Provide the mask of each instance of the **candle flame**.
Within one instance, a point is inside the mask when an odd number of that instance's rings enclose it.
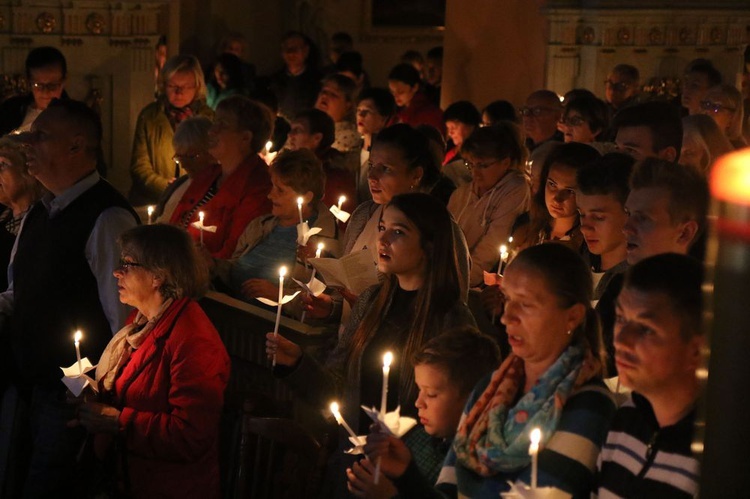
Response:
[[[500,253],[503,254],[507,253],[507,246],[505,245],[501,245],[500,248]]]
[[[79,330],[75,332],[74,336],[74,340],[76,343],[80,342],[82,338],[82,334],[80,330]]]
[[[536,445],[538,446],[541,440],[541,430],[538,428],[533,428],[530,434],[530,441],[532,445]]]
[[[336,418],[338,421],[339,413],[339,406],[337,402],[332,402],[330,405],[330,409],[333,414]]]
[[[203,222],[205,215],[206,214],[202,211],[200,211],[199,214],[199,218],[201,222]]]
[[[383,357],[383,363],[384,367],[390,367],[391,364],[393,359],[393,354],[390,352],[386,352]]]
[[[282,266],[279,270],[279,276],[282,277],[286,276],[287,272],[287,268],[286,266]]]
[[[303,197],[299,196],[301,197],[297,197],[297,205],[301,207],[304,201]]]
[[[513,238],[511,235],[508,239],[508,243],[511,244],[513,242]]]
[[[342,195],[342,196],[339,197],[338,204],[340,208],[346,200],[346,197]]]
[[[318,243],[317,248],[320,252],[321,251],[324,249],[324,243],[320,242],[322,243]]]
[[[267,141],[265,147],[267,151],[270,151],[273,147],[273,142],[271,141]]]
[[[154,211],[154,207],[150,205],[147,208],[147,212],[150,217],[152,215]]]

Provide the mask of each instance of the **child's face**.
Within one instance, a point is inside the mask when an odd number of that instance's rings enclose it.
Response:
[[[462,411],[468,395],[462,395],[457,384],[450,381],[443,366],[428,364],[415,365],[415,379],[419,392],[415,405],[418,409],[419,420],[424,427],[426,432],[432,436],[440,438],[452,438],[455,434]]]
[[[619,250],[624,250],[626,243],[625,235],[622,230],[628,218],[623,206],[613,195],[585,195],[578,192],[576,199],[577,205],[580,216],[580,227],[589,250],[593,254],[600,255]]]

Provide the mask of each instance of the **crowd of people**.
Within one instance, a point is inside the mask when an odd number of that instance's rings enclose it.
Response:
[[[326,66],[308,36],[290,31],[281,40],[282,69],[261,77],[244,57],[242,36],[227,37],[214,64],[205,71],[191,54],[166,58],[157,66],[156,97],[139,115],[133,140],[130,193],[125,197],[103,178],[99,115],[64,92],[67,68],[63,53],[49,46],[32,49],[25,63],[31,90],[0,105],[0,265],[9,270],[0,300],[4,393],[0,416],[0,478],[3,497],[220,497],[218,434],[231,363],[219,334],[197,302],[209,287],[254,304],[304,290],[279,309],[288,317],[339,331],[335,347],[320,359],[280,334],[266,334],[266,350],[275,374],[299,397],[323,410],[333,398],[341,403],[341,416],[365,442],[362,456],[344,452],[353,445],[343,428],[327,464],[322,497],[495,497],[513,487],[539,487],[566,497],[695,497],[700,468],[691,446],[699,390],[695,375],[704,338],[700,328],[701,292],[709,200],[707,176],[720,155],[746,146],[748,98],[704,58],[686,66],[680,99],[643,94],[638,68],[620,63],[608,74],[603,97],[581,88],[563,94],[532,88],[520,109],[502,99],[479,108],[467,100],[441,107],[442,48],[405,54],[394,64],[383,87],[373,86],[348,34],[335,33]],[[316,258],[363,257],[378,282],[359,292],[336,284],[317,294],[298,283],[311,283]],[[62,383],[59,368],[72,364],[73,332],[82,330],[84,355],[96,366],[80,395]],[[416,427],[399,437],[364,416],[362,404],[416,419]],[[382,397],[381,360],[385,351],[393,352],[389,391]],[[531,432],[540,429],[538,456],[530,457]],[[283,287],[279,289],[279,267],[291,268]]]

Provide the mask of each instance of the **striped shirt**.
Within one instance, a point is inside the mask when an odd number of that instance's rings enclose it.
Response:
[[[599,499],[622,498],[691,498],[697,496],[699,477],[699,461],[692,455],[691,446],[695,414],[695,409],[674,425],[660,428],[648,400],[636,393],[632,393],[630,399],[617,411],[598,462],[598,495]]]
[[[566,402],[556,431],[538,454],[538,486],[543,487],[554,487],[558,493],[555,497],[573,497],[588,498],[594,489],[594,475],[597,457],[615,411],[615,405],[612,395],[601,380],[592,380],[571,396]],[[458,463],[455,452],[451,447],[438,479],[437,489],[447,497],[497,498],[500,492],[509,490],[508,481],[530,484],[530,465],[514,473],[501,473],[488,478],[482,477]],[[486,378],[474,391],[465,409],[462,420],[485,389],[490,378]]]

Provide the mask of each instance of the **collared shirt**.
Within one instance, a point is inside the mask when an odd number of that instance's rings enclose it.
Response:
[[[114,269],[118,266],[120,251],[117,239],[122,232],[136,226],[136,221],[128,211],[119,207],[112,207],[103,211],[98,217],[85,246],[85,256],[91,270],[97,281],[99,298],[113,334],[123,326],[130,309],[120,302],[117,281],[113,274]],[[47,210],[50,218],[54,218],[63,210],[100,180],[100,175],[94,171],[57,196],[49,193],[40,200]],[[24,219],[12,250],[10,263],[8,267],[8,289],[0,295],[0,313],[12,315],[14,308],[13,279],[13,262],[25,221]]]

